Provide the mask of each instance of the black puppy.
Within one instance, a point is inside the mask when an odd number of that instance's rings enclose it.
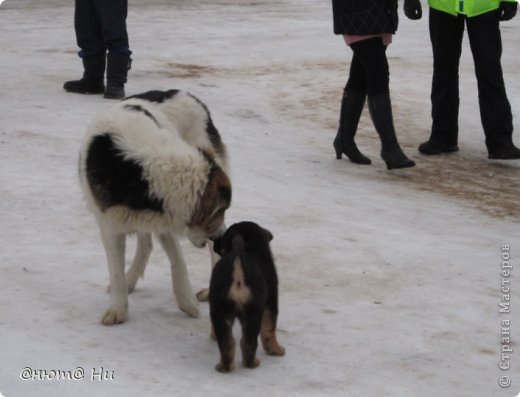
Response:
[[[235,349],[235,341],[232,334],[232,328],[235,318],[239,318],[242,328],[242,338],[240,344],[242,353],[243,365],[248,368],[255,368],[260,364],[256,355],[259,333],[263,347],[267,354],[282,356],[286,351],[278,342],[276,336],[276,327],[278,311],[278,280],[274,262],[269,245],[273,237],[269,231],[252,222],[240,222],[228,228],[225,234],[214,241],[214,250],[222,257],[213,268],[209,291],[210,316],[220,352],[221,358],[215,369],[220,372],[228,372],[234,369]]]

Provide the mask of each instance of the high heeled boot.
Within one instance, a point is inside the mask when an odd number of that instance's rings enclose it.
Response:
[[[371,164],[371,160],[362,154],[359,150],[354,140],[361,114],[365,103],[366,93],[364,92],[349,90],[344,90],[341,106],[338,131],[333,143],[335,150],[337,159],[341,159],[343,153],[347,156],[351,162],[359,164],[367,165]]]
[[[409,159],[403,152],[398,142],[395,132],[393,120],[391,103],[389,91],[385,91],[380,93],[368,95],[368,105],[370,114],[375,128],[381,139],[382,147],[381,156],[385,162],[389,170],[403,168],[411,167],[415,166],[415,162]]]

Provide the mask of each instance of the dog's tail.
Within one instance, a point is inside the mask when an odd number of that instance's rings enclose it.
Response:
[[[246,283],[243,263],[244,265],[244,242],[243,238],[239,233],[232,237],[232,250],[234,258],[233,265],[232,282],[230,290],[230,297],[237,305],[242,305],[249,301],[250,297],[250,290]]]
[[[238,233],[233,236],[231,244],[231,249],[234,255],[242,257],[244,254],[244,249],[245,251],[244,245],[245,245],[243,237],[239,234]]]

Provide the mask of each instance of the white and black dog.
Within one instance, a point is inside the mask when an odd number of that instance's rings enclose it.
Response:
[[[143,273],[152,249],[151,233],[156,234],[171,263],[173,289],[180,309],[191,316],[199,316],[198,303],[193,293],[178,240],[178,235],[185,235],[197,247],[203,247],[208,239],[222,234],[224,230],[224,215],[231,202],[231,184],[227,172],[228,162],[225,147],[206,107],[197,99],[186,92],[171,90],[167,91],[152,91],[126,99],[98,115],[89,127],[81,149],[79,169],[81,183],[89,207],[98,223],[107,258],[110,278],[110,304],[102,319],[103,324],[108,325],[125,322],[128,310],[128,293],[133,290],[138,279]],[[126,234],[137,233],[137,248],[132,265],[125,275],[125,246]]]

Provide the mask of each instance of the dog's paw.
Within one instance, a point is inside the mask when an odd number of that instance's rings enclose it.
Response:
[[[278,343],[275,331],[271,331],[263,334],[261,339],[264,350],[268,355],[277,356],[284,356],[286,352],[284,347]]]
[[[205,289],[200,290],[196,295],[197,300],[200,302],[207,302],[209,299],[209,289],[207,288],[203,288]]]
[[[110,308],[104,314],[101,322],[105,325],[110,325],[119,324],[125,322],[127,318],[128,309],[126,308],[120,309],[118,310]]]
[[[251,369],[253,369],[259,366],[260,365],[260,361],[259,359],[255,357],[253,361],[251,362],[242,361],[242,363],[243,367]]]
[[[286,352],[285,348],[281,345],[277,344],[276,345],[272,345],[268,347],[270,348],[265,349],[266,353],[273,356],[284,356]]]
[[[177,301],[179,309],[191,317],[197,318],[201,315],[200,314],[198,306],[198,303],[194,296],[188,297],[184,296],[186,297],[178,298],[177,297]]]
[[[234,365],[232,362],[229,366],[225,366],[222,362],[220,362],[215,366],[215,370],[221,373],[228,373],[234,370]]]

